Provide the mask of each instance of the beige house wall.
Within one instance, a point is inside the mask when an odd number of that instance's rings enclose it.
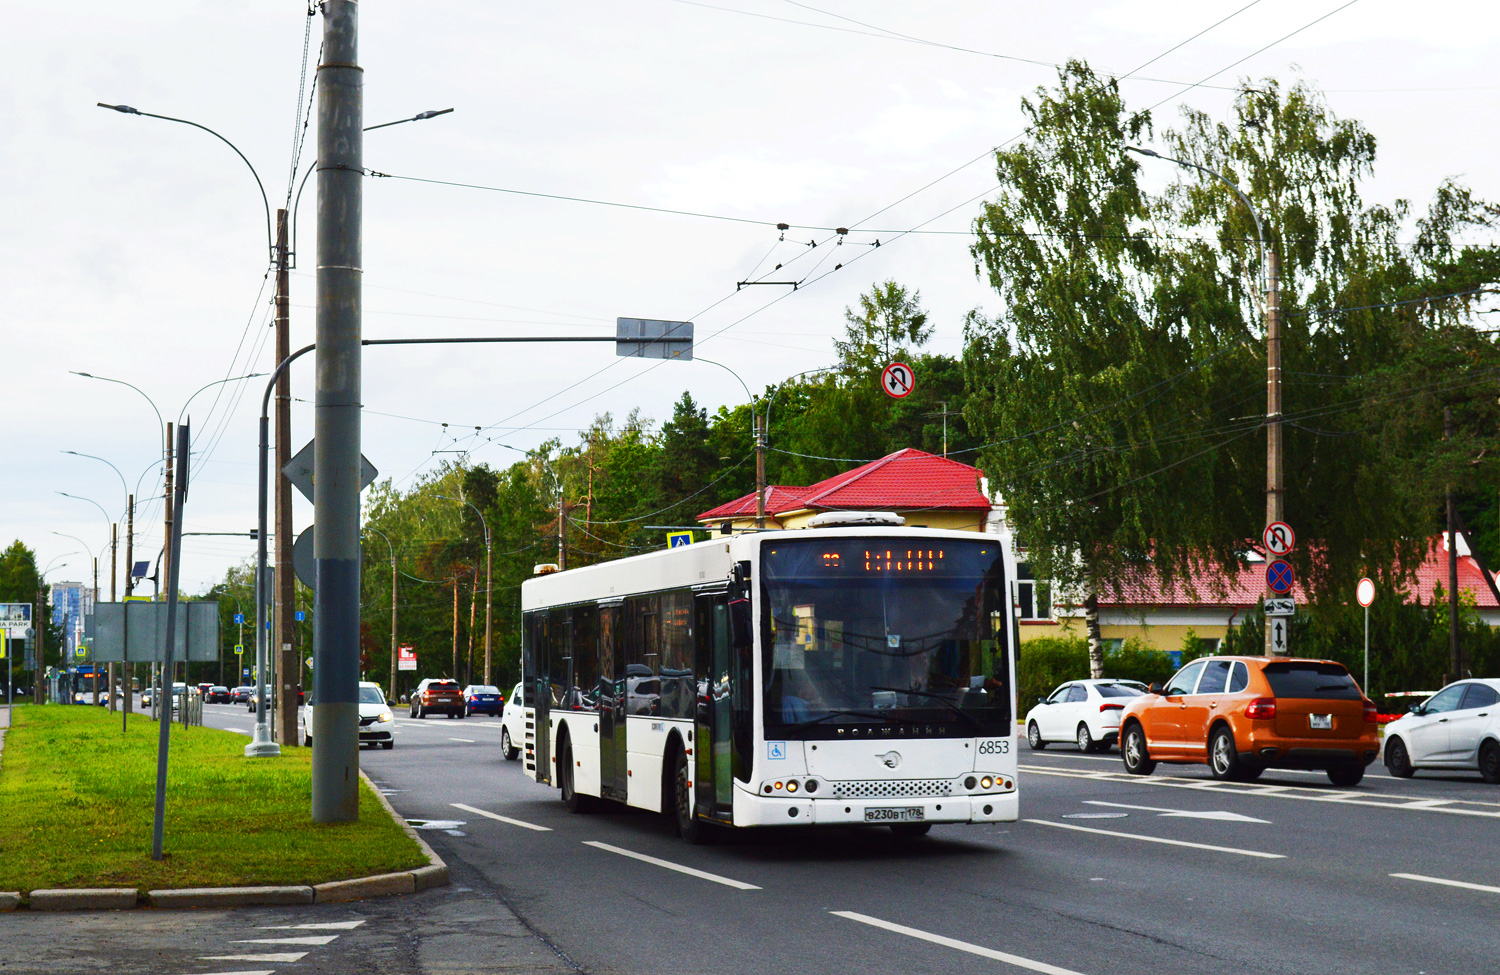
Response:
[[[1132,624],[1101,623],[1101,637],[1106,640],[1115,639],[1137,639],[1153,650],[1178,651],[1190,629],[1198,639],[1224,639],[1228,631],[1227,622],[1190,624],[1173,623],[1167,624],[1136,623]],[[1024,622],[1020,623],[1020,638],[1023,646],[1031,640],[1047,637],[1086,639],[1087,633],[1083,616],[1062,617],[1055,622],[1038,623]]]

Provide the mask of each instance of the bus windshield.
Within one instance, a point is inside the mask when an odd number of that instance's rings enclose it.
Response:
[[[858,737],[980,737],[1010,734],[1011,693],[1005,629],[1010,625],[1001,550],[997,540],[920,539],[871,538],[780,541],[763,552],[763,714],[767,737],[807,740]]]

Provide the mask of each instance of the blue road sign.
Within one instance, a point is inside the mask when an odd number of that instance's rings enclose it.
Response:
[[[681,547],[691,545],[693,540],[693,534],[690,530],[680,532],[669,532],[667,535],[669,548]]]
[[[305,621],[306,616],[305,611],[299,610],[295,612],[295,620],[299,622]]]
[[[1266,574],[1267,587],[1272,591],[1278,593],[1285,593],[1291,590],[1294,583],[1294,573],[1290,564],[1282,560],[1275,560],[1267,565]]]
[[[244,624],[244,613],[235,613],[232,621],[236,624]]]

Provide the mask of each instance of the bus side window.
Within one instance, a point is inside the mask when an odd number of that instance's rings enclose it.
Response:
[[[597,689],[599,673],[599,610],[596,604],[575,607],[572,611],[572,635],[573,695],[575,699],[569,704],[585,709],[592,710],[598,707]]]
[[[568,707],[572,704],[570,690],[572,686],[569,611],[565,609],[553,609],[550,614],[548,649],[548,676],[550,687],[550,702],[553,706]]]

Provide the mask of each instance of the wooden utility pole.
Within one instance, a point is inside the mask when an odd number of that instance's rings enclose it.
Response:
[[[1463,679],[1462,651],[1459,639],[1458,557],[1456,541],[1456,507],[1454,490],[1451,481],[1446,489],[1446,532],[1448,555],[1448,585],[1450,672],[1444,683]],[[1451,441],[1453,434],[1451,408],[1444,407],[1444,441]]]
[[[452,577],[453,596],[452,627],[452,679],[457,680],[458,676],[458,644],[459,622],[459,583],[460,575],[456,568]]]
[[[766,475],[765,465],[766,457],[766,443],[765,410],[754,416],[756,463],[756,507],[755,528],[765,529]]]
[[[564,494],[562,482],[559,477],[556,492],[556,499],[558,515],[558,562],[559,570],[566,570],[567,566],[566,539],[566,523]]]
[[[291,481],[282,471],[291,458],[290,429],[290,369],[285,369],[277,379],[275,399],[275,557],[274,634],[273,653],[278,655],[273,670],[278,675],[280,687],[275,696],[273,735],[284,747],[301,745],[297,732],[298,699],[297,688],[301,674],[295,642],[294,609],[294,574],[291,555],[293,543]],[[289,321],[289,266],[288,215],[286,209],[278,209],[276,252],[276,362],[280,363],[290,355]]]
[[[465,674],[464,685],[472,684],[474,634],[477,616],[477,599],[478,581],[477,564],[472,567],[471,581],[471,602],[465,665]]]
[[[1267,348],[1267,456],[1266,527],[1284,520],[1284,498],[1282,400],[1281,325],[1279,303],[1279,264],[1275,248],[1268,246],[1265,252],[1266,283],[1265,320]],[[1271,626],[1265,626],[1265,656],[1274,656]],[[1267,599],[1281,595],[1267,588]],[[1290,653],[1289,638],[1286,653]]]

